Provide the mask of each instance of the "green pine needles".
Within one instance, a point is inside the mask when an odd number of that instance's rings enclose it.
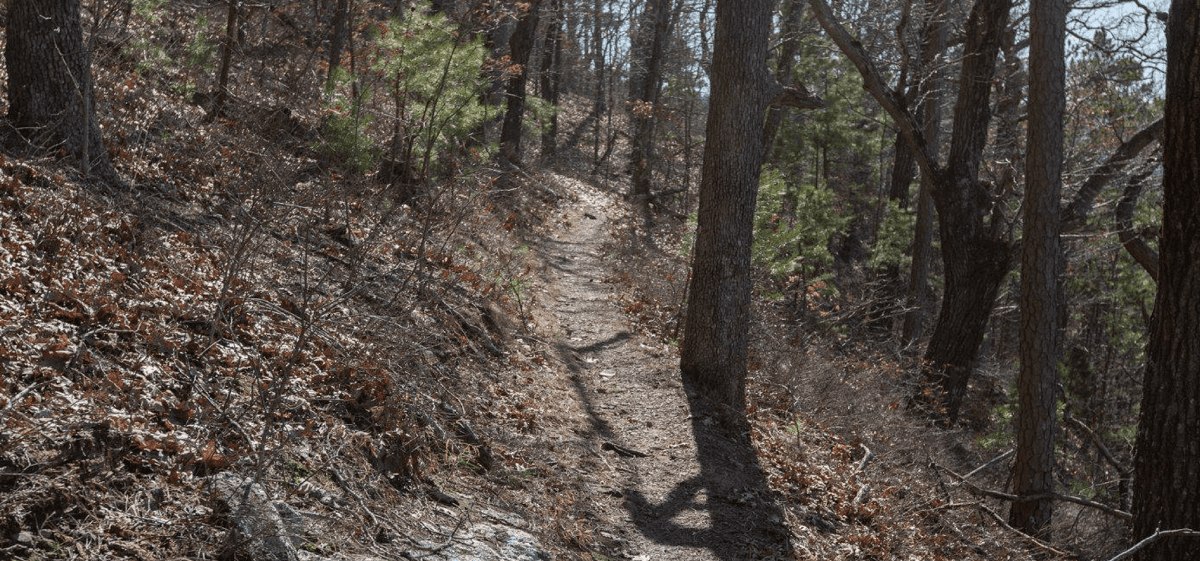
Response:
[[[493,115],[494,108],[479,102],[485,84],[481,74],[488,52],[479,38],[470,38],[442,13],[429,13],[428,5],[421,5],[402,20],[375,23],[369,33],[371,43],[358,53],[357,74],[342,70],[335,74],[327,92],[325,137],[320,147],[352,169],[365,172],[375,166],[385,156],[407,164],[424,178],[464,154],[482,162],[490,157],[493,147],[475,142],[470,139]]]
[[[752,250],[753,262],[768,269],[772,276],[779,278],[799,274],[807,285],[824,280],[831,276],[833,256],[829,250],[830,237],[846,226],[847,218],[833,211],[834,193],[827,185],[810,183],[792,184],[778,170],[764,169],[760,181],[755,220],[755,239]]]

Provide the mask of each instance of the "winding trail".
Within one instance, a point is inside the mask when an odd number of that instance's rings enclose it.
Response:
[[[586,183],[559,175],[555,181],[578,197],[578,203],[565,210],[566,228],[560,228],[537,246],[548,267],[543,279],[551,301],[545,305],[553,341],[591,430],[579,436],[594,458],[589,497],[603,526],[608,527],[624,558],[638,560],[726,560],[786,558],[789,534],[767,488],[748,436],[721,429],[707,412],[707,407],[679,382],[677,350],[636,332],[613,296],[615,287],[603,281],[611,274],[614,259],[603,251],[617,203],[614,196]]]

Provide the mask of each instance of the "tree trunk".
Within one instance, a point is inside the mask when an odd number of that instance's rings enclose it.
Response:
[[[606,64],[604,50],[603,21],[604,11],[604,0],[594,0],[592,12],[593,24],[591,45],[595,83],[591,115],[594,120],[593,167],[598,170],[600,163],[600,155],[602,120],[602,116],[607,109],[604,86],[606,74]]]
[[[988,319],[1004,277],[1010,269],[1011,251],[1007,244],[992,237],[972,216],[963,216],[944,210],[942,205],[937,205],[939,219],[945,280],[944,297],[935,327],[926,349],[923,373],[925,386],[916,401],[936,407],[931,413],[950,422],[956,420],[966,393],[972,368],[985,334]],[[984,188],[978,182],[962,183],[962,188],[979,192]]]
[[[1200,150],[1200,77],[1200,5],[1193,0],[1173,0],[1167,30],[1167,65],[1164,146],[1164,200],[1158,289],[1151,326],[1135,460],[1133,539],[1138,540],[1161,530],[1183,528],[1200,529],[1200,413],[1200,291],[1200,272],[1195,263],[1200,252]],[[1141,551],[1138,560],[1179,561],[1194,559],[1198,538],[1166,538]]]
[[[563,31],[563,24],[564,18],[562,0],[551,0],[550,8],[552,20],[547,27],[545,41],[539,88],[542,98],[555,107],[558,107],[561,84]],[[557,147],[556,143],[558,128],[557,110],[550,115],[548,125],[541,138],[542,152],[543,156],[553,154]]]
[[[1060,198],[1062,183],[1065,95],[1065,40],[1067,7],[1066,0],[1032,0],[1030,12],[1030,80],[1026,178],[1021,259],[1020,306],[1020,368],[1018,380],[1017,444],[1014,474],[1016,495],[1023,497],[1052,493],[1056,423],[1057,371],[1061,353],[1063,296],[1060,238]],[[1051,499],[1025,500],[1020,498],[1011,505],[1010,524],[1026,533],[1048,539],[1053,506]]]
[[[37,149],[52,154],[62,152],[73,158],[79,170],[85,175],[93,175],[111,183],[120,182],[108,158],[95,117],[95,107],[89,54],[83,40],[79,0],[12,0],[9,4],[4,55],[7,67],[9,90],[9,119],[18,132]]]
[[[681,350],[681,369],[684,380],[739,417],[744,413],[746,361],[751,298],[750,253],[753,237],[753,220],[763,153],[764,114],[771,101],[766,61],[773,0],[718,0],[712,70],[711,101],[707,124],[693,269],[688,296],[687,314]]]
[[[239,0],[229,0],[226,35],[222,47],[221,63],[218,74],[218,86],[208,119],[214,119],[222,115],[228,96],[228,81],[232,58],[233,47],[238,18],[239,6]]]
[[[776,78],[780,84],[787,84],[792,83],[796,57],[800,46],[799,37],[803,20],[804,11],[803,0],[787,0],[785,11],[783,15],[781,27],[781,39],[776,67]],[[778,130],[782,122],[784,108],[775,106],[769,110],[763,132],[764,138],[764,150],[769,157]]]
[[[632,137],[630,163],[632,170],[632,186],[631,193],[637,204],[649,218],[650,197],[653,163],[654,112],[658,102],[663,62],[670,30],[671,0],[647,0],[644,12],[639,19],[639,28],[632,45],[629,105],[631,116]]]
[[[1006,223],[989,185],[979,180],[978,175],[991,118],[991,84],[1012,0],[978,0],[968,18],[964,51],[949,154],[945,172],[935,178],[931,194],[938,214],[945,281],[942,307],[926,350],[923,374],[926,385],[918,399],[930,397],[929,390],[936,385],[940,403],[935,412],[952,422],[957,419],[973,368],[999,288],[1011,265],[1012,251],[1006,239]]]
[[[344,44],[346,22],[348,18],[349,0],[337,0],[330,32],[330,44],[326,88],[331,89],[334,85],[334,80],[340,65]]]
[[[509,42],[510,55],[512,63],[519,66],[518,70],[508,79],[505,86],[507,103],[500,139],[500,149],[502,157],[512,164],[519,164],[525,100],[525,88],[529,73],[526,67],[535,41],[534,37],[538,21],[539,0],[530,3],[521,15],[514,32]]]

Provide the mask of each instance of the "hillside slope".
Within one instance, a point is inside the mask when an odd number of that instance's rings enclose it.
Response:
[[[96,35],[99,114],[116,167],[131,183],[125,191],[90,185],[60,161],[9,150],[0,160],[0,559],[720,559],[1024,559],[1041,550],[986,520],[983,500],[965,501],[938,464],[958,469],[983,463],[976,453],[956,453],[967,436],[936,432],[888,407],[896,380],[866,359],[832,359],[819,339],[791,354],[784,372],[754,371],[748,424],[726,427],[681,385],[669,325],[676,321],[687,270],[679,251],[687,226],[664,219],[658,248],[637,242],[619,173],[628,147],[618,141],[606,166],[591,166],[567,133],[554,160],[503,172],[491,163],[465,160],[414,192],[369,173],[349,172],[314,147],[325,124],[312,61],[320,31],[297,26],[293,3],[250,15],[261,31],[235,57],[229,108],[213,120],[201,108],[210,79],[202,68],[179,64],[196,38],[222,21],[224,7],[170,1],[153,17],[138,12]],[[562,131],[585,130],[588,100],[564,100]]]

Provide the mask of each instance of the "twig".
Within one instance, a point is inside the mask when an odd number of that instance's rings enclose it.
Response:
[[[1010,449],[1010,450],[994,458],[963,476],[963,479],[968,479],[977,473],[991,466],[1000,461],[1002,461],[1010,456],[1014,453],[1014,449]]]
[[[873,452],[864,444],[860,443],[861,448],[863,449],[865,453],[863,457],[857,466],[854,471],[855,474],[862,472],[867,464],[873,457]]]
[[[1132,514],[1082,497],[1052,493],[1042,493],[1034,495],[1020,496],[981,488],[967,481],[965,477],[957,474],[947,468],[943,468],[962,483],[973,494],[985,496],[1007,501],[1031,501],[1048,499],[1065,501],[1096,509],[1123,520],[1132,520]]]
[[[1081,421],[1071,416],[1065,416],[1065,421],[1070,425],[1087,435],[1088,437],[1101,453],[1113,466],[1123,478],[1131,476],[1131,471],[1113,455],[1094,431]]]
[[[1056,549],[1039,539],[1023,532],[1011,526],[993,511],[984,505],[980,504],[976,506],[986,513],[1001,526],[1017,534],[1033,544],[1049,552],[1062,557],[1068,557],[1067,553]]]
[[[600,447],[604,450],[610,450],[615,452],[619,455],[626,457],[647,457],[649,454],[618,445],[611,442],[606,442]]]
[[[1138,551],[1146,547],[1155,541],[1165,537],[1200,537],[1200,531],[1184,528],[1179,529],[1165,530],[1157,530],[1151,535],[1138,542],[1137,544],[1113,557],[1108,561],[1120,561],[1128,558]]]

